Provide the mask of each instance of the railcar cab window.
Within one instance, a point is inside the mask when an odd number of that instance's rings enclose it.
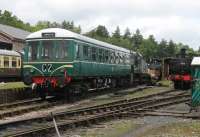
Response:
[[[41,41],[41,46],[42,44],[41,49],[41,59],[46,60],[52,59],[53,55],[53,51],[54,41],[53,41],[43,40],[45,41]]]
[[[37,60],[39,57],[39,41],[32,41],[28,42],[28,48],[29,46],[28,51],[29,49],[28,56],[29,60],[32,61]]]
[[[56,43],[56,48],[55,46],[56,51],[55,49],[56,53],[55,55],[56,59],[64,59],[68,57],[68,41],[64,40],[58,40],[60,41],[55,41]],[[52,47],[51,49],[53,49]],[[52,52],[51,50],[50,52]]]

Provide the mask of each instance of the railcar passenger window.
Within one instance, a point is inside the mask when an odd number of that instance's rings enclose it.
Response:
[[[91,55],[92,49],[91,47],[88,47],[88,59],[90,60],[91,59]]]
[[[12,67],[16,67],[17,65],[17,61],[16,57],[12,57]]]
[[[109,60],[108,51],[105,51],[105,62],[108,62]]]
[[[86,46],[83,46],[83,53],[84,59],[88,59],[88,54],[89,56],[88,52],[88,48],[90,47]]]
[[[7,67],[8,69],[9,65],[9,57],[8,56],[4,56],[4,67]]]
[[[92,48],[92,60],[95,61],[96,61],[96,48]]]
[[[111,53],[111,56],[110,63],[115,63],[115,58],[114,53]]]
[[[123,58],[123,64],[126,64],[126,56],[124,54],[122,58]]]
[[[78,43],[76,46],[76,58],[79,59],[80,57],[80,45]]]
[[[99,62],[103,62],[103,60],[102,49],[99,49]]]
[[[116,62],[115,60],[116,64],[119,64],[119,53],[117,53],[118,54],[115,54],[116,58]]]

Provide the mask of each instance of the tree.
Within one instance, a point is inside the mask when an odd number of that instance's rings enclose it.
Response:
[[[132,40],[133,45],[133,49],[138,50],[141,44],[142,44],[143,38],[142,34],[141,34],[139,29],[137,29],[135,34],[133,35]]]
[[[120,39],[121,37],[120,33],[120,29],[118,25],[112,36],[114,38]]]
[[[105,26],[99,25],[96,29],[96,35],[104,38],[108,38],[109,37],[109,33]]]
[[[159,44],[158,52],[158,56],[161,58],[163,58],[168,56],[167,49],[167,41],[164,39],[163,38]]]
[[[124,39],[129,39],[130,41],[131,37],[131,34],[129,28],[126,28],[123,38]]]
[[[76,26],[73,31],[80,34],[81,32],[81,27],[80,24],[77,28]]]
[[[168,56],[175,56],[175,43],[171,40],[170,40],[167,48]]]
[[[143,39],[143,40],[139,48],[139,52],[141,52],[144,57],[148,63],[149,61],[150,63],[151,58],[158,58],[157,54],[158,52],[158,46],[156,41],[155,40],[154,38],[153,40],[153,35],[150,35],[148,39]]]

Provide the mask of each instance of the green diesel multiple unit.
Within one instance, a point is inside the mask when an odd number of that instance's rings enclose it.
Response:
[[[133,83],[134,78],[130,78],[132,73],[133,75],[143,73],[146,69],[146,64],[143,60],[141,55],[129,50],[103,42],[93,39],[87,37],[82,35],[71,32],[67,30],[56,28],[50,28],[35,32],[29,35],[26,40],[25,52],[23,62],[23,79],[24,83],[28,85],[32,84],[32,88],[38,91],[41,97],[45,97],[47,93],[48,94],[61,93],[62,95],[64,90],[68,93],[81,93],[85,92],[89,89],[101,88],[104,87],[113,86],[113,87],[125,85],[131,82]],[[60,90],[56,92],[57,89],[63,89],[62,91]],[[139,81],[141,82],[141,78]]]

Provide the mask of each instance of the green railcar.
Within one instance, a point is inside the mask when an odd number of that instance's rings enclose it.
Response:
[[[79,92],[84,89],[85,90],[93,88],[112,86],[120,85],[124,85],[130,83],[130,74],[134,72],[137,67],[134,66],[135,58],[138,54],[129,50],[93,39],[71,32],[67,30],[57,28],[53,28],[49,29],[45,29],[31,34],[27,37],[26,42],[25,53],[23,63],[23,77],[24,83],[30,85],[31,83],[33,88],[40,92],[42,96],[45,96],[47,92],[48,94],[55,93],[56,89],[66,88],[71,90],[73,90],[69,92]],[[141,55],[139,55],[139,56],[141,60]],[[46,93],[44,95],[44,90]]]

